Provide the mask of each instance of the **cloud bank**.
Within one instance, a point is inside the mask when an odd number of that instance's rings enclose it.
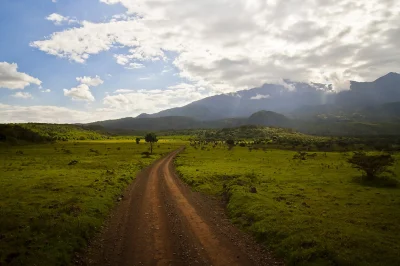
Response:
[[[398,49],[400,42],[400,2],[393,0],[376,0],[364,1],[342,0],[335,1],[293,0],[284,1],[242,0],[233,1],[217,0],[190,1],[182,0],[168,1],[122,0],[100,0],[107,5],[121,4],[128,10],[124,15],[104,23],[83,22],[81,26],[54,33],[46,39],[32,42],[31,45],[47,53],[80,63],[84,63],[92,56],[117,47],[129,48],[127,53],[115,53],[117,64],[139,67],[140,62],[149,61],[167,60],[166,50],[177,54],[173,62],[181,76],[197,85],[204,86],[213,91],[226,92],[258,86],[268,82],[277,82],[283,78],[289,78],[295,81],[330,83],[338,90],[348,87],[348,79],[362,80],[369,79],[400,69],[400,53]]]

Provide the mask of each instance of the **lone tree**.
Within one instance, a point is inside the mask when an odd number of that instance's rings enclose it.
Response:
[[[352,158],[348,159],[348,161],[352,166],[352,167],[364,172],[365,174],[364,176],[366,180],[373,180],[377,178],[380,174],[387,173],[394,173],[387,168],[394,165],[395,160],[393,156],[389,154],[381,155],[368,155],[364,152],[355,152]]]
[[[227,139],[226,142],[227,145],[231,146],[235,145],[235,141],[232,139]]]
[[[150,143],[150,152],[152,155],[153,147],[153,143],[159,142],[158,141],[157,136],[153,133],[148,133],[147,135],[146,133],[145,140],[146,142]]]
[[[235,143],[233,139],[227,139],[226,142],[227,146],[228,144],[228,149],[231,150],[232,150],[235,145]]]
[[[136,138],[136,144],[139,144],[141,139],[140,138]]]

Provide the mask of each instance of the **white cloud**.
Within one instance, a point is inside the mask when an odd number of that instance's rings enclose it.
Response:
[[[136,90],[128,89],[119,89],[114,92],[115,93],[122,93],[120,94],[133,92]]]
[[[31,94],[27,92],[17,92],[14,94],[10,96],[17,98],[28,99],[33,98]]]
[[[43,89],[39,91],[46,93],[48,93],[52,91],[49,89]]]
[[[62,25],[64,22],[69,24],[78,23],[79,23],[76,19],[72,19],[68,17],[63,16],[57,13],[53,13],[46,17],[46,20],[52,21],[55,25]]]
[[[53,3],[57,3],[57,0],[52,0]]]
[[[93,87],[98,86],[104,83],[104,82],[100,77],[96,75],[95,77],[83,76],[85,77],[77,77],[76,80],[81,83],[81,84],[76,87],[69,90],[68,89],[64,89],[64,95],[70,97],[74,100],[82,101],[93,102],[95,99],[90,90],[89,86]]]
[[[28,75],[24,73],[18,72],[18,65],[15,63],[0,62],[0,88],[13,89],[23,89],[31,84],[41,85],[41,81],[38,79]]]
[[[154,78],[154,75],[149,75],[151,76],[141,77],[137,79],[139,80],[150,80]]]
[[[141,89],[124,89],[116,90],[114,95],[106,95],[103,100],[104,107],[92,109],[89,105],[86,111],[80,111],[69,109],[64,107],[48,106],[15,106],[0,104],[0,123],[19,122],[67,123],[79,123],[88,122],[132,116],[136,116],[144,112],[155,112],[163,110],[167,108],[185,105],[194,100],[198,100],[211,95],[210,93],[190,84],[183,83],[164,89],[147,90]],[[77,100],[84,100],[91,99],[90,93],[86,84],[81,84],[76,88],[69,90],[64,90],[64,94]]]
[[[143,90],[132,90],[126,89],[116,90],[117,95],[107,95],[103,100],[103,104],[108,107],[120,112],[128,112],[133,115],[137,115],[143,112],[157,112],[169,108],[181,106],[189,103],[195,100],[198,100],[211,95],[209,92],[205,92],[202,88],[198,88],[190,84],[182,85],[172,86],[167,89]]]
[[[121,65],[125,65],[129,63],[130,60],[128,56],[121,54],[117,54],[115,55],[114,56],[115,60],[116,58],[117,63]]]
[[[0,123],[19,123],[30,122],[53,123],[80,123],[91,122],[103,119],[107,119],[112,118],[114,113],[110,112],[113,110],[100,109],[89,112],[90,111],[80,111],[69,109],[64,107],[52,106],[18,106],[2,104],[0,102]]]
[[[100,77],[96,75],[96,77],[86,77],[88,76],[81,77],[77,77],[76,80],[82,84],[87,84],[85,85],[91,86],[93,87],[98,86],[104,83],[104,82]]]
[[[125,68],[130,69],[136,69],[143,68],[144,66],[143,64],[132,61],[135,59],[133,55],[129,55],[117,54],[113,56],[116,60],[117,64],[119,64],[125,66]],[[137,58],[136,60],[138,60]]]
[[[74,100],[90,101],[94,101],[95,99],[90,90],[87,84],[81,84],[76,87],[69,90],[68,89],[64,89],[64,95],[70,97]]]
[[[144,68],[144,65],[139,63],[130,63],[128,67],[126,68],[131,69],[137,69]]]
[[[270,95],[266,95],[258,94],[257,95],[250,98],[252,100],[266,99],[270,98]]]
[[[130,52],[116,55],[117,64],[126,65],[140,61],[167,60],[165,50],[177,55],[173,63],[182,77],[196,84],[213,90],[226,92],[258,86],[266,82],[275,83],[287,78],[297,81],[327,83],[332,83],[337,90],[349,85],[348,79],[370,80],[391,71],[400,71],[400,54],[398,50],[400,40],[397,30],[400,23],[400,2],[387,0],[354,1],[350,0],[325,1],[305,0],[274,1],[254,0],[239,0],[235,1],[217,0],[188,1],[184,0],[165,1],[127,0],[100,0],[106,4],[121,4],[127,8],[127,17],[121,16],[108,22],[96,23],[85,21],[78,27],[54,33],[45,40],[35,41],[31,45],[47,53],[81,63],[85,62],[90,56],[118,47],[128,47]],[[134,20],[129,16],[136,15]]]

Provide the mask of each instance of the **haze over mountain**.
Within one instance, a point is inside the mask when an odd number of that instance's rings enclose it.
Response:
[[[338,92],[333,91],[331,85],[298,83],[285,80],[285,85],[280,85],[266,84],[261,87],[248,90],[239,91],[235,93],[222,94],[205,98],[194,102],[182,107],[169,109],[153,114],[140,114],[139,118],[148,117],[183,116],[191,117],[200,120],[213,120],[236,117],[247,117],[254,113],[262,110],[266,110],[293,115],[309,112],[309,115],[318,114],[321,109],[331,108],[330,113],[344,108],[350,111],[368,106],[400,101],[400,74],[396,73],[390,73],[371,82],[361,82],[351,81],[350,89]]]

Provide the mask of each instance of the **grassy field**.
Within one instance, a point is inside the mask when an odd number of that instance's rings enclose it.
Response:
[[[284,150],[254,150],[250,152],[247,147],[236,147],[229,151],[226,147],[213,147],[209,146],[204,149],[187,148],[176,160],[177,170],[183,180],[199,191],[214,195],[220,195],[228,201],[227,209],[232,221],[254,235],[259,240],[274,250],[277,255],[284,257],[289,265],[400,265],[400,189],[365,185],[358,181],[361,173],[351,167],[346,160],[352,153],[316,153],[316,156],[303,161],[293,159],[295,152]],[[398,162],[393,170],[400,178],[400,166]],[[395,156],[399,160],[400,156]]]
[[[20,146],[0,146],[0,265],[68,265],[74,252],[85,246],[89,238],[93,236],[102,224],[110,209],[118,200],[124,187],[132,181],[139,170],[148,165],[163,154],[171,151],[182,144],[175,140],[161,140],[155,146],[154,150],[155,154],[149,158],[143,158],[141,153],[148,150],[148,145],[144,143],[138,144],[126,141],[117,141],[65,142],[52,144],[40,144]]]

